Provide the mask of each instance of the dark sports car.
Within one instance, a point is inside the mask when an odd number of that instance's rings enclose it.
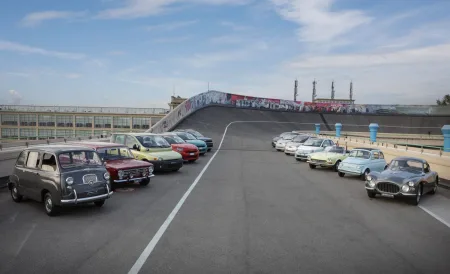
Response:
[[[367,193],[370,198],[374,198],[378,194],[391,197],[406,197],[412,205],[419,205],[422,195],[428,193],[435,194],[437,190],[439,182],[439,178],[437,172],[431,170],[429,164],[424,159],[409,157],[397,157],[391,161],[384,171],[380,172],[370,172],[366,179],[365,186]]]

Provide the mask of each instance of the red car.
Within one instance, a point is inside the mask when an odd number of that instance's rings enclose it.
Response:
[[[177,152],[181,154],[184,161],[195,162],[199,157],[199,151],[196,145],[190,144],[186,142],[177,135],[173,133],[164,133],[162,134],[158,134],[161,136],[172,146],[172,150]]]
[[[91,148],[97,151],[97,152],[105,164],[106,168],[110,174],[110,180],[113,190],[115,184],[128,183],[134,183],[139,182],[141,186],[147,186],[150,182],[150,178],[156,176],[153,174],[154,168],[153,164],[145,161],[135,160],[132,153],[127,146],[120,144],[101,142],[84,142],[78,144],[80,145]]]

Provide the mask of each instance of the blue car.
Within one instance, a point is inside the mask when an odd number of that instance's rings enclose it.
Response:
[[[213,142],[212,138],[206,137],[204,136],[199,132],[195,130],[191,129],[178,129],[175,131],[182,132],[186,132],[192,135],[199,140],[200,140],[204,141],[207,145],[208,149],[207,151],[211,151],[213,147]]]
[[[185,132],[174,131],[173,133],[180,137],[182,139],[186,142],[191,144],[196,145],[199,150],[199,154],[203,156],[204,155],[205,155],[208,150],[207,144],[203,141],[202,140],[198,140],[196,137],[189,133]]]
[[[338,175],[343,178],[346,174],[359,176],[365,181],[370,172],[373,171],[381,172],[387,167],[387,163],[381,150],[377,149],[369,148],[356,148],[351,150],[349,156],[340,163],[338,167]]]

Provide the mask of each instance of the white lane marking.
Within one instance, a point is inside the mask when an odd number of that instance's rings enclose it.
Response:
[[[18,256],[25,244],[28,240],[34,230],[36,226],[36,223],[33,223],[31,228],[26,235],[20,245],[15,255],[16,256]]]
[[[450,200],[444,196],[437,194],[432,196],[429,196],[422,200],[419,206],[421,209],[445,225],[450,228]]]
[[[439,216],[435,214],[431,211],[424,207],[420,205],[419,204],[419,208],[420,208],[433,217],[437,220],[444,224],[445,225],[450,228],[450,223],[449,223]]]

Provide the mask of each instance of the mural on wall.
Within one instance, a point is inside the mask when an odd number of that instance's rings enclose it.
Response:
[[[208,91],[194,96],[183,102],[172,111],[154,125],[148,132],[164,132],[169,130],[185,117],[191,113],[199,109],[212,104],[233,106],[238,108],[265,109],[294,112],[340,113],[347,114],[393,114],[428,115],[433,114],[450,115],[450,108],[432,106],[379,105],[373,105],[369,104],[365,105],[357,104],[352,105],[348,104],[318,103],[256,97],[226,93],[215,91]]]

